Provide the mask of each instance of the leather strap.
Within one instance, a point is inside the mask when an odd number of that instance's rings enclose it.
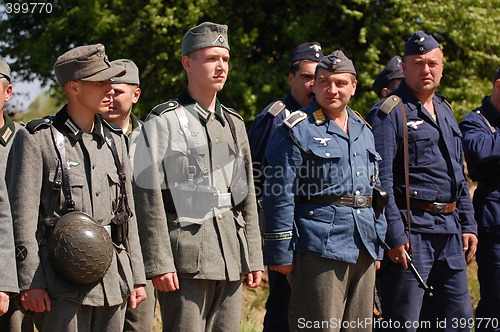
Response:
[[[62,188],[65,199],[65,203],[67,207],[68,212],[75,211],[75,203],[72,198],[69,178],[68,167],[65,151],[64,138],[63,134],[54,126],[51,126],[50,128],[52,136],[56,149],[59,159],[60,164],[59,170],[61,171],[62,179]]]
[[[411,215],[410,192],[409,169],[409,155],[408,136],[407,117],[404,105],[400,97],[399,102],[401,106],[403,133],[403,149],[404,161],[405,193],[405,197],[407,212],[407,218],[408,238],[409,248],[408,252],[411,258],[413,256],[410,237],[411,237]]]
[[[372,207],[372,196],[350,195],[322,195],[318,196],[295,196],[295,203],[300,204],[308,204],[331,205],[337,205],[353,207],[360,208],[365,208]]]
[[[456,209],[456,202],[448,203],[444,203],[428,201],[412,198],[410,199],[412,208],[425,211],[434,214],[448,214],[454,212]],[[396,199],[396,203],[400,206],[405,206],[406,200],[398,196]]]

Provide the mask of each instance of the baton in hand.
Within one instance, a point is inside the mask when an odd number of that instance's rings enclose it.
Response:
[[[412,273],[416,279],[419,285],[419,287],[424,289],[425,294],[426,294],[430,297],[434,296],[433,295],[433,287],[426,284],[426,283],[421,276],[413,263],[413,261],[408,252],[405,250],[406,259],[409,267]]]

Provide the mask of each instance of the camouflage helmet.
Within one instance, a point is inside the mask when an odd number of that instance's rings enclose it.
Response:
[[[80,285],[93,283],[101,279],[107,272],[111,264],[113,257],[113,246],[111,238],[106,229],[89,215],[83,212],[75,211],[67,214],[63,216],[58,220],[48,244],[49,250],[49,256],[52,267],[63,277],[72,282]]]

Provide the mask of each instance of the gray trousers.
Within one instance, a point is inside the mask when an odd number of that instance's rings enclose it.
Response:
[[[153,285],[151,280],[147,280],[145,288],[147,296],[147,300],[143,301],[139,306],[132,310],[128,305],[126,310],[124,327],[123,332],[152,332],[153,328],[154,317],[156,304],[156,292]]]
[[[37,327],[40,332],[117,332],[123,330],[126,305],[126,300],[121,305],[97,307],[78,304],[67,300],[51,297],[51,312],[34,313],[34,317]]]
[[[289,325],[291,331],[371,331],[374,299],[375,269],[374,260],[365,249],[361,249],[357,264],[353,264],[301,253],[296,253],[296,264],[291,279],[291,294],[289,314]]]
[[[197,279],[183,279],[179,278],[180,289],[173,292],[158,292],[158,298],[162,314],[163,328],[163,332],[184,332],[188,331],[193,332],[213,331],[228,332],[238,332],[240,321],[242,297],[242,281],[236,281],[201,280]]]

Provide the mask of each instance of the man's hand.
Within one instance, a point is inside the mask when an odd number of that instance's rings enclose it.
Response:
[[[133,293],[129,298],[129,304],[130,308],[134,309],[144,301],[147,299],[147,295],[145,290],[143,286],[136,286]]]
[[[402,265],[404,269],[408,269],[408,263],[406,259],[405,250],[409,250],[409,243],[404,243],[406,244],[391,249],[388,251],[388,255],[391,260],[395,263],[397,263],[402,264]]]
[[[20,296],[20,300],[22,305],[25,310],[29,310],[35,312],[42,312],[51,310],[51,302],[48,294],[46,288],[32,288],[34,289],[29,289],[21,292]]]
[[[261,271],[252,271],[248,273],[244,281],[244,283],[247,287],[252,288],[256,288],[259,286],[262,279],[262,276],[263,272]]]
[[[158,291],[169,292],[174,291],[179,289],[179,283],[176,271],[163,274],[159,275],[152,278],[153,286],[154,284],[155,289],[160,290]]]
[[[9,293],[7,292],[0,291],[0,316],[4,314],[8,311],[9,305],[9,299],[10,301]]]
[[[475,254],[477,249],[478,240],[476,235],[472,233],[465,233],[463,234],[462,235],[463,245],[463,249],[465,253],[466,257],[466,261],[469,262]]]
[[[294,269],[294,265],[292,263],[291,265],[275,266],[269,266],[269,269],[275,271],[276,271],[283,274],[290,274],[292,273]]]

